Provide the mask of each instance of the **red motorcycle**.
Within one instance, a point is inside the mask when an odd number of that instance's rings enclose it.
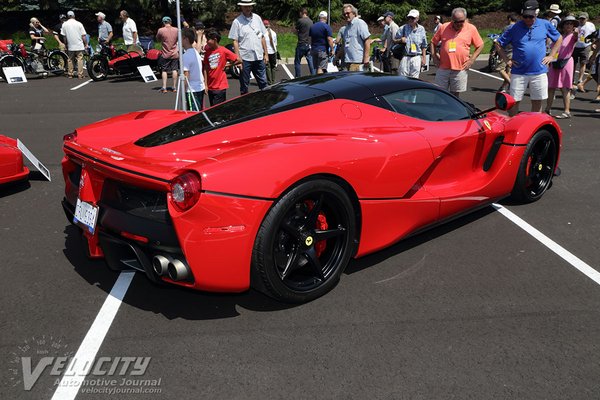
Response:
[[[140,48],[139,52],[135,51],[126,52],[125,50],[117,49],[111,44],[101,44],[100,51],[92,56],[87,63],[87,67],[88,75],[95,81],[101,81],[107,79],[109,75],[125,75],[137,73],[137,66],[150,65],[154,71],[157,67],[160,51],[155,49],[151,49],[146,52]]]

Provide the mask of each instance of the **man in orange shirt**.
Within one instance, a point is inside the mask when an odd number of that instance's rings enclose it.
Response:
[[[475,26],[467,22],[467,11],[463,8],[455,8],[452,12],[451,21],[442,25],[435,34],[431,42],[431,52],[435,65],[439,67],[436,74],[435,83],[445,89],[449,90],[453,95],[458,96],[460,92],[466,91],[467,87],[468,72],[467,72],[483,49],[484,43]],[[470,55],[471,44],[475,47],[475,51]]]

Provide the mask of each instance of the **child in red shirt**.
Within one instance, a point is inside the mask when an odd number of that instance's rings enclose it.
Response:
[[[226,74],[224,69],[228,62],[235,64],[241,64],[241,60],[235,54],[219,44],[221,37],[219,33],[215,30],[211,29],[205,33],[207,40],[203,63],[204,80],[208,88],[208,94],[210,105],[211,106],[224,102],[226,99],[226,89],[229,87]]]

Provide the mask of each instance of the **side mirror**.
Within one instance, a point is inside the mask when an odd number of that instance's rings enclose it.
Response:
[[[495,102],[496,108],[501,110],[506,111],[510,109],[514,106],[516,102],[514,98],[508,94],[507,93],[497,92],[495,98]]]

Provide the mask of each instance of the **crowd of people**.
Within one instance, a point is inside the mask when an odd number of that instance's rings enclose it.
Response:
[[[436,15],[430,43],[417,9],[410,10],[401,26],[394,21],[395,13],[387,11],[377,20],[383,28],[383,34],[379,39],[373,38],[366,23],[352,4],[343,4],[342,13],[346,23],[334,38],[327,11],[320,11],[316,24],[312,21],[306,8],[301,8],[295,26],[298,40],[295,51],[294,66],[295,78],[302,75],[301,63],[305,58],[310,75],[327,73],[332,59],[338,59],[340,68],[350,71],[362,71],[370,66],[372,43],[379,43],[383,71],[417,79],[428,64],[428,51],[436,67],[435,83],[457,96],[467,90],[469,70],[483,49],[484,43],[477,28],[469,22],[466,9],[459,7],[452,10],[450,20],[445,23]],[[585,12],[562,17],[559,4],[550,4],[545,19],[539,18],[539,3],[535,0],[526,0],[520,13],[507,16],[508,24],[494,44],[501,59],[497,69],[503,81],[499,91],[509,91],[518,104],[509,112],[516,115],[527,88],[530,94],[532,111],[552,113],[555,91],[561,90],[564,109],[555,118],[571,118],[570,104],[575,91],[584,92],[586,84],[593,79],[598,83],[600,35]],[[203,22],[197,21],[192,29],[184,20],[182,29],[183,65],[190,109],[202,109],[206,93],[211,106],[226,100],[227,80],[224,70],[226,65],[241,64],[240,94],[247,94],[252,74],[260,90],[274,83],[279,53],[276,33],[268,21],[253,12],[254,0],[239,0],[240,14],[232,23],[228,36],[233,42],[233,52],[219,45],[221,37],[216,29],[206,30]],[[89,43],[89,38],[82,24],[76,20],[73,10],[60,17],[60,23],[52,31],[61,48],[68,53],[68,76],[83,78],[82,56]],[[163,45],[158,65],[162,75],[161,93],[176,91],[179,69],[178,30],[169,16],[164,16],[155,38]],[[134,51],[139,44],[137,25],[123,9],[119,15],[123,23],[122,36],[128,51]],[[99,43],[109,43],[113,37],[113,31],[103,12],[97,12]],[[38,46],[49,30],[33,17],[29,29],[33,46]],[[595,102],[600,102],[600,85],[597,85]],[[169,72],[173,80],[173,86],[167,86]]]

